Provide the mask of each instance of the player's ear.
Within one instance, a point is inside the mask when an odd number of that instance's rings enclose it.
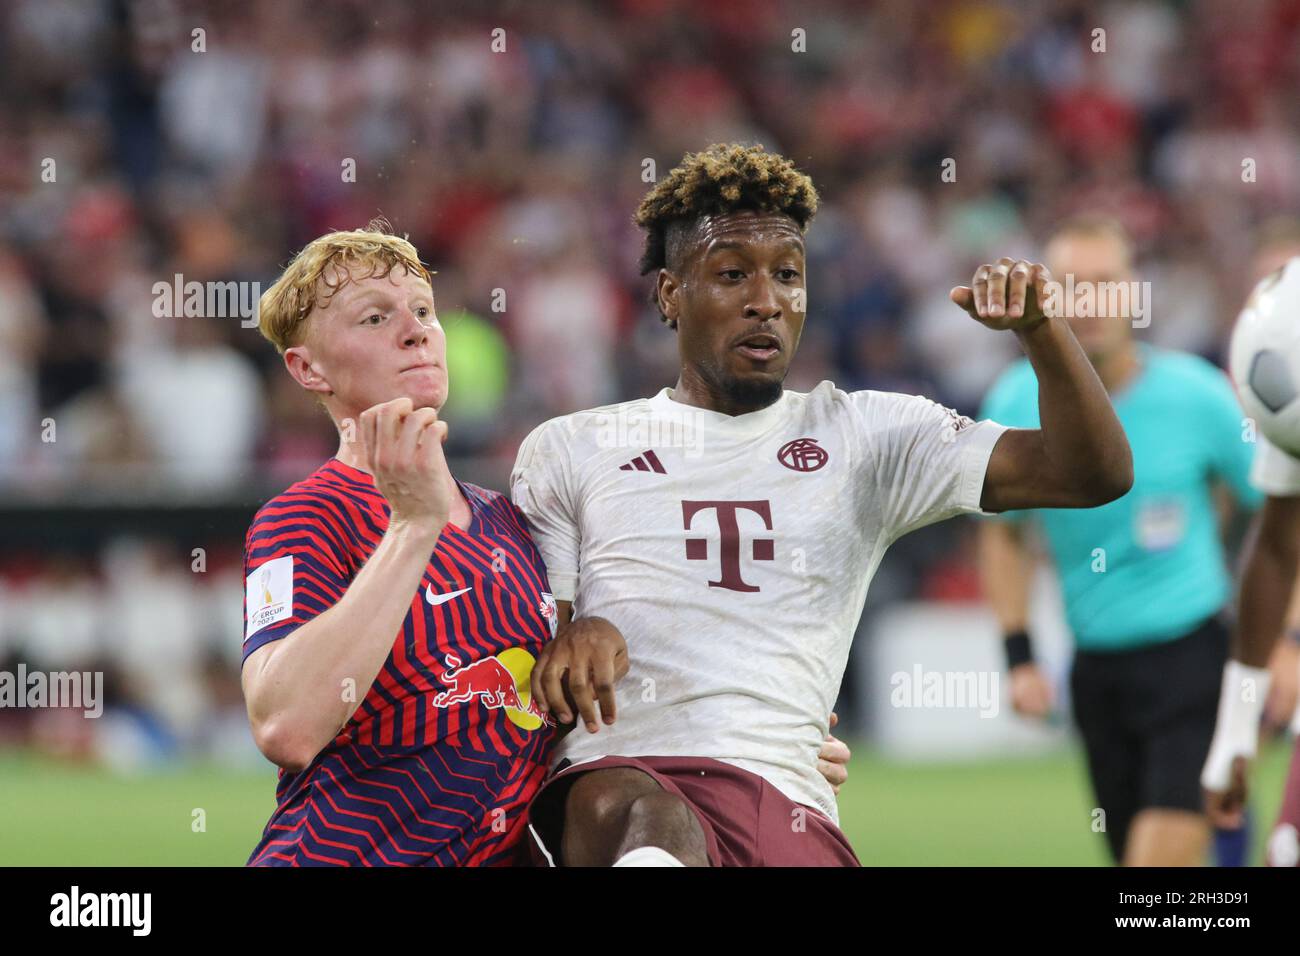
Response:
[[[658,273],[656,294],[660,309],[671,328],[677,329],[679,310],[677,299],[680,289],[680,283],[674,274],[665,268],[661,268]]]
[[[285,350],[284,359],[286,368],[291,376],[304,388],[322,395],[332,394],[332,389],[318,369],[313,365],[309,349],[305,346],[295,346]]]

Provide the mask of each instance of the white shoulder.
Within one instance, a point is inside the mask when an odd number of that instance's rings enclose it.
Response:
[[[842,413],[849,410],[861,414],[887,418],[898,413],[921,408],[943,407],[922,396],[872,390],[845,391],[828,380],[824,380],[806,393],[786,391],[786,399],[794,405],[802,406],[810,410],[828,410]]]
[[[800,412],[819,415],[841,413],[850,405],[850,394],[839,388],[830,380],[823,380],[808,392],[797,392],[787,390],[784,394],[785,400],[796,414]]]
[[[790,414],[812,420],[843,423],[855,434],[868,434],[918,422],[959,416],[930,399],[920,396],[870,390],[846,391],[827,379],[806,393],[787,391],[784,396],[790,408]]]
[[[959,429],[974,423],[971,419],[925,396],[872,390],[860,390],[842,395],[870,430],[887,429],[905,424],[931,423],[935,421],[948,422]]]
[[[521,442],[517,455],[516,463],[517,467],[525,464],[532,459],[540,448],[552,443],[556,438],[562,436],[565,430],[565,421],[568,416],[562,416],[549,419],[536,426]]]
[[[650,401],[644,397],[633,400],[601,406],[572,413],[559,420],[569,420],[573,429],[580,429],[603,423],[619,417],[642,416],[651,413]]]
[[[521,443],[517,459],[517,467],[524,466],[539,454],[552,455],[563,449],[571,449],[575,446],[600,442],[601,429],[606,428],[621,418],[649,414],[650,408],[647,399],[638,399],[630,401],[591,408],[552,418],[535,427]]]

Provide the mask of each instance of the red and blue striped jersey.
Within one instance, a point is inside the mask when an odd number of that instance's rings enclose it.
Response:
[[[557,617],[544,566],[520,512],[505,496],[459,481],[473,515],[468,529],[446,525],[391,651],[371,688],[355,688],[361,704],[333,741],[300,773],[280,772],[276,808],[248,862],[252,865],[510,865],[521,860],[527,805],[546,773],[554,732],[530,700],[528,675],[541,649],[554,633]],[[338,601],[385,534],[391,512],[370,475],[334,459],[260,508],[247,534],[244,559],[246,581],[244,659],[266,643],[284,638]]]

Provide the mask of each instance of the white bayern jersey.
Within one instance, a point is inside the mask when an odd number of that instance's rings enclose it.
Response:
[[[925,398],[872,391],[847,393],[824,381],[808,394],[789,391],[768,408],[735,417],[674,402],[669,388],[652,397],[572,414],[543,423],[523,441],[512,476],[512,498],[528,518],[556,599],[573,601],[575,616],[604,616],[621,629],[629,648],[630,672],[617,686],[617,722],[592,735],[580,725],[559,743],[555,758],[578,762],[604,755],[710,757],[762,776],[791,799],[838,818],[834,795],[815,766],[871,579],[888,545],[904,533],[960,513],[978,511],[990,451],[1005,428],[993,422],[973,422]]]

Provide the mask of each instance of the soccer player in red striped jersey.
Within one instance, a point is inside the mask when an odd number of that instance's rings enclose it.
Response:
[[[260,331],[280,349],[288,372],[320,401],[341,432],[338,456],[267,503],[251,522],[245,549],[246,598],[242,680],[253,735],[264,754],[281,768],[275,810],[248,862],[253,865],[508,865],[521,862],[526,807],[546,772],[555,726],[530,699],[529,676],[538,653],[556,634],[557,616],[544,565],[520,513],[506,496],[454,479],[441,452],[447,429],[436,411],[447,400],[446,341],[436,318],[429,275],[411,244],[374,222],[369,229],[323,235],[304,248],[260,301]],[[560,637],[580,648],[591,669],[617,680],[627,669],[626,647],[613,625],[588,617]]]

